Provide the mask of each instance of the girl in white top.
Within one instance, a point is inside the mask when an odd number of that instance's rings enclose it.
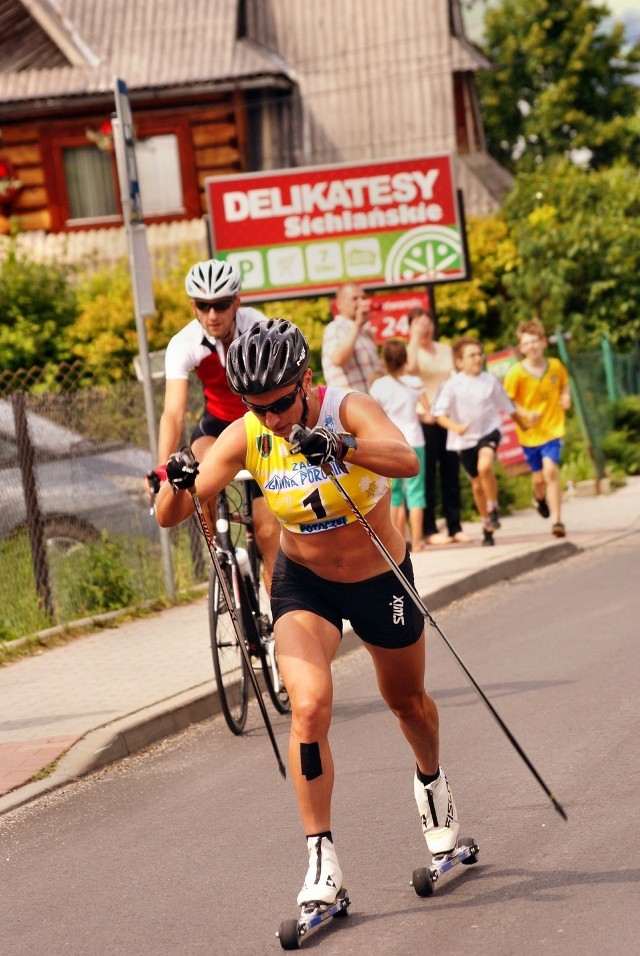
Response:
[[[423,519],[425,504],[424,470],[425,466],[425,444],[420,415],[426,414],[426,395],[422,380],[417,376],[407,374],[407,348],[402,340],[390,340],[384,344],[382,352],[383,363],[387,374],[377,378],[370,384],[370,395],[377,400],[393,423],[399,428],[407,442],[418,456],[420,467],[418,474],[409,478],[394,478],[392,482],[391,507],[391,520],[404,537],[406,531],[406,513],[408,508],[412,552],[423,548]]]

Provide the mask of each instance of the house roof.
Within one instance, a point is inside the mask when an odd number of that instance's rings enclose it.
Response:
[[[237,37],[237,0],[61,0],[3,0],[0,16],[0,100],[14,102],[112,93],[114,75],[123,76],[130,91],[137,91],[198,86],[227,88],[259,80],[262,85],[290,80],[289,71],[280,58],[255,44]]]

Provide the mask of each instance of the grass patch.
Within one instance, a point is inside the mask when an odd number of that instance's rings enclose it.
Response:
[[[130,607],[137,607],[166,601],[165,580],[159,541],[142,535],[103,536],[98,540],[88,542],[65,553],[47,551],[49,583],[55,611],[53,619],[47,615],[39,603],[26,530],[0,542],[0,649],[8,642],[84,618]],[[171,535],[175,587],[177,592],[188,592],[200,583],[194,574],[189,537],[186,527],[179,527]]]

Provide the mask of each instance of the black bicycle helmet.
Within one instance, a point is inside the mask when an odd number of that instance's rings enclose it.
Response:
[[[310,357],[308,343],[299,328],[286,319],[270,319],[265,322],[257,322],[232,342],[227,351],[226,364],[227,381],[232,391],[242,395],[255,395],[274,390],[299,381],[309,364]]]

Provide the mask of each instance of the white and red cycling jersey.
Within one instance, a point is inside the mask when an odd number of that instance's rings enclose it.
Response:
[[[179,379],[188,380],[190,372],[194,371],[202,383],[206,408],[212,415],[221,420],[231,422],[242,416],[246,410],[239,396],[231,391],[227,382],[225,367],[225,351],[222,344],[218,339],[208,336],[197,318],[195,318],[171,338],[167,347],[165,359],[165,371],[166,379]],[[239,307],[235,316],[235,338],[251,327],[256,321],[265,321],[265,316],[256,309],[249,307]]]

